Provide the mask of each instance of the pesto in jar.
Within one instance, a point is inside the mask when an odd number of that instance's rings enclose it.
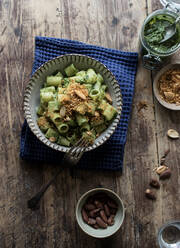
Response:
[[[173,51],[179,45],[180,41],[180,23],[176,24],[176,32],[173,37],[166,41],[161,44],[160,45],[161,39],[162,41],[164,37],[166,32],[165,28],[174,23],[176,19],[172,16],[167,14],[160,14],[155,16],[145,25],[144,32],[144,38],[146,43],[150,49],[155,50],[153,51],[157,53],[161,53],[165,54]]]

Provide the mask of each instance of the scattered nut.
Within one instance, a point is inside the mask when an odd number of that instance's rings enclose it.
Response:
[[[167,136],[173,139],[175,139],[179,138],[179,134],[176,130],[172,129],[169,129],[167,132]]]
[[[162,180],[163,180],[167,179],[171,177],[171,173],[170,169],[168,169],[166,170],[160,174],[159,178]]]
[[[156,173],[160,175],[160,174],[168,169],[168,167],[164,165],[161,166],[156,169]]]
[[[152,200],[156,200],[156,196],[155,195],[150,189],[146,189],[145,193],[146,197]]]
[[[164,164],[166,159],[164,158],[166,157],[162,157],[160,160],[160,165],[163,165]]]
[[[159,182],[155,179],[151,179],[150,184],[149,182],[150,186],[151,186],[158,189],[159,187],[160,189],[160,185]]]

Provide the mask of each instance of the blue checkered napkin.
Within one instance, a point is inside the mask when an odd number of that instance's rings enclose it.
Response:
[[[87,55],[92,57],[98,60],[107,66],[112,71],[119,83],[122,92],[123,100],[123,106],[121,119],[116,131],[108,141],[103,145],[92,151],[85,153],[81,160],[78,167],[86,169],[98,169],[117,170],[121,170],[123,165],[124,146],[125,146],[129,119],[130,115],[134,88],[135,77],[137,68],[138,53],[124,52],[118,50],[105,48],[86,44],[81,42],[63,39],[40,37],[36,37],[35,42],[35,58],[32,73],[45,62],[57,56],[75,53]],[[57,161],[59,164],[64,154],[48,147],[36,138],[29,128],[26,121],[25,121],[23,125],[21,134],[20,153],[21,158],[27,160],[45,161],[52,163]]]

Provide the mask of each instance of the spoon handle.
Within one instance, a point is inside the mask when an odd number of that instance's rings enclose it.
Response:
[[[30,208],[31,210],[35,210],[39,208],[39,202],[42,197],[51,184],[52,184],[58,175],[63,171],[63,167],[60,168],[60,169],[48,183],[44,185],[38,193],[37,193],[29,200],[28,200],[27,204],[29,209]]]

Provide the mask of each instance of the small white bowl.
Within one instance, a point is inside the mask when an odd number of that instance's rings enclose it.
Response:
[[[89,191],[82,195],[78,201],[76,208],[76,219],[78,223],[78,224],[83,231],[90,236],[97,238],[106,238],[114,234],[118,231],[122,224],[124,219],[125,211],[123,203],[119,196],[114,192],[111,190],[104,188],[96,188]],[[110,226],[109,226],[105,229],[95,229],[84,222],[81,212],[82,208],[88,197],[93,195],[97,193],[103,193],[101,192],[105,193],[111,198],[118,204],[118,209],[115,216],[115,220],[114,225]]]
[[[157,74],[155,77],[153,84],[153,88],[154,94],[159,103],[168,109],[173,110],[180,110],[180,105],[177,105],[172,103],[168,103],[161,98],[159,92],[159,85],[158,81],[161,75],[165,73],[167,70],[172,69],[178,69],[176,68],[180,69],[180,62],[175,62],[177,63],[169,64],[161,69]]]

